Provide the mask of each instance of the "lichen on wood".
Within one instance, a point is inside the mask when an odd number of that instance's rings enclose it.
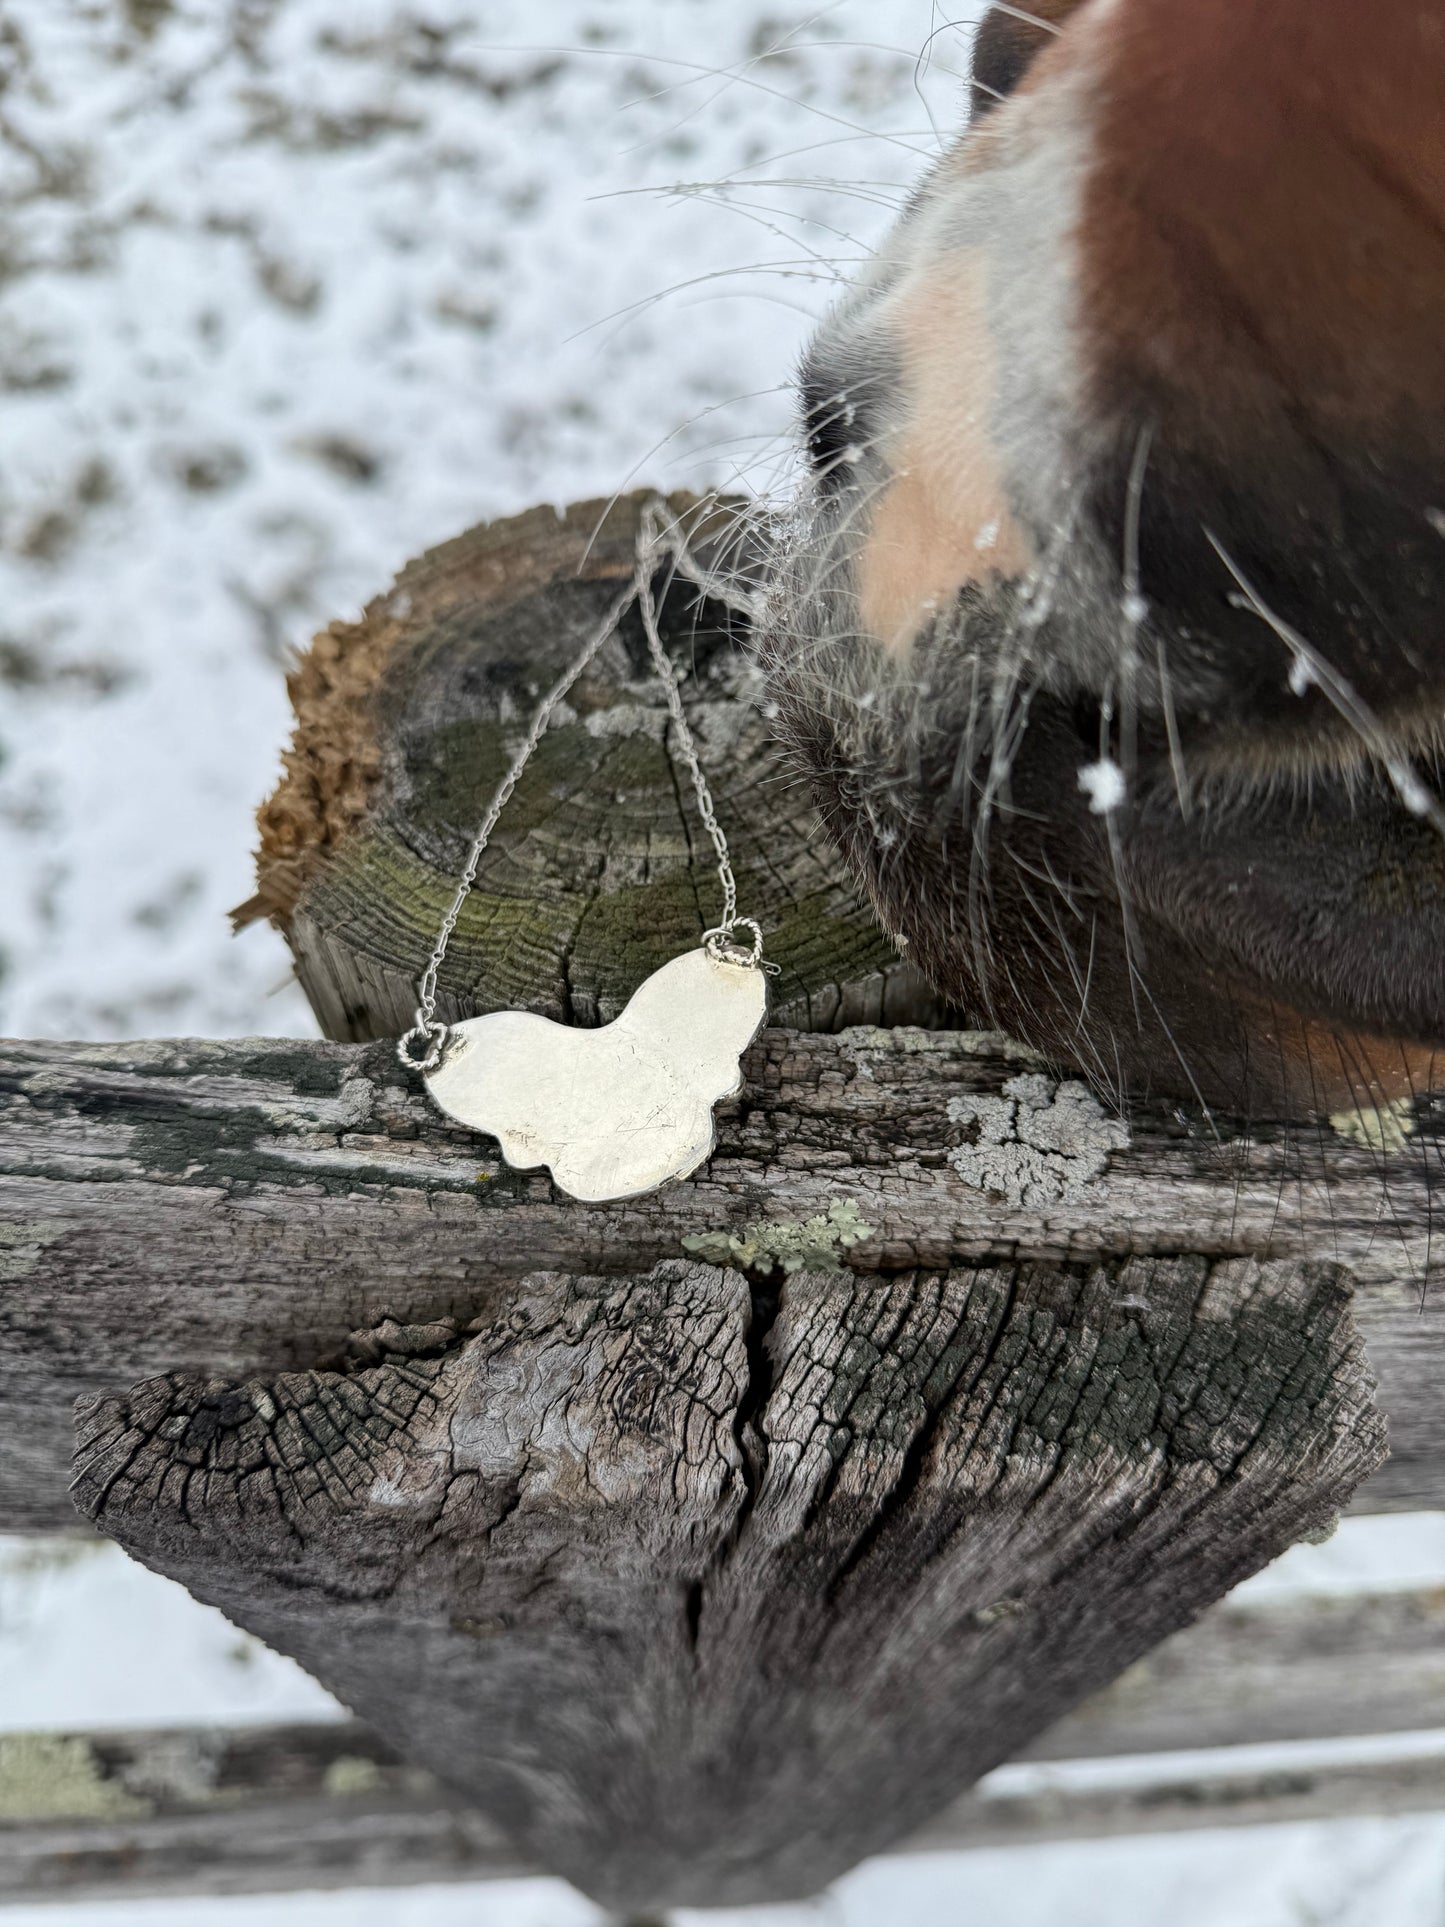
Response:
[[[849,889],[745,700],[752,671],[716,608],[666,617],[749,911],[767,923],[784,1020],[748,1053],[743,1097],[719,1108],[717,1154],[687,1183],[604,1210],[576,1205],[439,1118],[385,1045],[14,1046],[0,1062],[0,1184],[18,1293],[0,1353],[0,1408],[27,1416],[0,1503],[53,1506],[58,1391],[83,1392],[75,1494],[103,1530],[302,1664],[511,1836],[516,1852],[623,1908],[802,1895],[895,1840],[1286,1544],[1331,1520],[1384,1452],[1343,1274],[1317,1263],[1232,1257],[1271,1245],[1309,1254],[1323,1183],[1336,1245],[1380,1271],[1375,1208],[1352,1148],[1141,1110],[1125,1127],[1009,1041],[871,1025],[823,1039],[813,1029],[917,1013],[917,989]],[[394,1033],[517,725],[631,566],[637,506],[474,533],[412,567],[396,595],[323,647],[261,878],[324,1024],[348,1038]],[[613,1017],[640,978],[712,921],[687,798],[671,761],[640,635],[625,622],[531,764],[463,915],[442,982],[442,1016],[513,1003],[585,1025]],[[364,1751],[332,1759],[320,1795],[363,1802],[389,1788],[390,1764]],[[1403,1235],[1428,1244],[1428,1186]]]
[[[140,1816],[149,1811],[149,1805],[106,1777],[91,1745],[83,1737],[54,1735],[43,1732],[0,1733],[0,1824],[68,1819],[114,1820]]]
[[[1341,1138],[1381,1154],[1403,1150],[1417,1125],[1415,1099],[1405,1098],[1376,1106],[1368,1105],[1331,1115],[1329,1121],[1331,1129]]]
[[[973,1139],[950,1150],[949,1163],[964,1181],[980,1190],[997,1192],[1013,1205],[1040,1208],[1076,1196],[1106,1172],[1111,1154],[1128,1148],[1129,1128],[1119,1117],[1110,1117],[1085,1085],[1073,1079],[1061,1082],[1038,1073],[1022,1073],[1006,1081],[999,1095],[970,1094],[948,1100],[950,1122],[973,1127]]]
[[[801,1271],[841,1271],[843,1254],[875,1233],[876,1228],[863,1221],[855,1199],[835,1199],[826,1210],[802,1222],[779,1220],[752,1223],[741,1232],[721,1230],[689,1234],[681,1239],[684,1251],[704,1262],[765,1274],[778,1270],[788,1275]]]

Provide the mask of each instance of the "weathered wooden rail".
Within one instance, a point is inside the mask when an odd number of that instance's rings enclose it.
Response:
[[[488,1880],[536,1873],[480,1811],[446,1795],[427,1775],[400,1765],[364,1728],[272,1728],[216,1734],[203,1730],[47,1740],[59,1766],[74,1773],[84,1758],[104,1776],[90,1796],[102,1811],[10,1827],[0,1821],[0,1905],[26,1901],[217,1895]],[[1103,1787],[1063,1783],[1020,1790],[986,1785],[961,1797],[902,1846],[901,1851],[1037,1844],[1042,1841],[1438,1811],[1441,1801],[1442,1757],[1404,1753],[1355,1761],[1224,1762],[1204,1776],[1196,1765]],[[186,1779],[182,1761],[218,1775],[214,1784]]]
[[[705,1867],[706,1892],[813,1888],[866,1848],[899,1844],[966,1786],[1331,1510],[1378,1458],[1367,1384],[1351,1363],[1350,1313],[1377,1353],[1405,1473],[1376,1503],[1422,1502],[1440,1489],[1427,1261],[1431,1119],[1390,1156],[1386,1209],[1380,1151],[1333,1133],[1192,1131],[1174,1115],[1142,1110],[1122,1125],[998,1038],[856,1029],[838,1036],[766,1033],[705,1173],[650,1200],[587,1208],[500,1167],[429,1111],[385,1047],[248,1043],[8,1047],[0,1064],[0,1192],[8,1286],[0,1380],[9,1455],[4,1525],[60,1525],[72,1398],[92,1395],[79,1461],[81,1503],[129,1547],[300,1659],[383,1730],[402,1758],[480,1796],[488,1826],[446,1820],[435,1793],[383,1801],[400,1866],[547,1864],[618,1901],[676,1891],[715,1837],[710,1804],[676,1847],[644,1826],[636,1860],[606,1865],[592,1818],[625,1776],[614,1736],[641,1718],[660,1772],[738,1787],[792,1767],[770,1740],[836,1692],[852,1710],[832,1745],[843,1774],[800,1830],[796,1787],[771,1802],[784,1822],[743,1870]],[[507,1798],[506,1706],[542,1706],[562,1681],[562,1727],[517,1735],[571,1789],[573,1846],[551,1795],[537,1814]],[[1240,1738],[1248,1727],[1170,1691],[1156,1698],[1153,1746]],[[320,1863],[359,1878],[379,1857],[345,1858],[361,1808],[310,1807]],[[1334,1693],[1280,1728],[1335,1733],[1390,1719],[1377,1678],[1352,1719]],[[1123,1824],[1133,1802],[1051,1798],[1052,1826]],[[958,1837],[1009,1837],[1030,1809],[983,1802]],[[293,1812],[254,1876],[308,1859]],[[1228,1663],[1262,1708],[1270,1641]],[[1379,1798],[1378,1775],[1318,1780],[1333,1802]],[[1358,1275],[1353,1297],[1331,1265],[1289,1257],[1326,1240]],[[829,1687],[800,1651],[820,1639],[844,1669]],[[714,1722],[700,1763],[674,1754],[698,1719]],[[635,1654],[614,1677],[589,1624]],[[663,1801],[642,1787],[627,1794],[617,1829]],[[817,1843],[831,1813],[850,1816],[845,1841]],[[915,1629],[891,1658],[881,1626]],[[1396,1710],[1426,1703],[1397,1675]],[[476,1730],[491,1762],[461,1763]],[[1092,1636],[1071,1599],[1101,1610]]]
[[[1121,1131],[1094,1106],[1059,1150],[1035,1154],[1007,1118],[1006,1084],[1038,1067],[1008,1041],[963,1033],[862,1029],[835,1036],[770,1030],[748,1058],[746,1097],[721,1109],[718,1156],[690,1183],[622,1206],[587,1207],[558,1196],[544,1177],[517,1176],[435,1114],[386,1048],[255,1040],[107,1045],[0,1044],[0,1263],[7,1289],[0,1325],[0,1530],[61,1530],[75,1520],[68,1494],[73,1399],[173,1369],[244,1379],[337,1359],[349,1334],[388,1314],[405,1323],[478,1316],[527,1271],[640,1273],[667,1257],[724,1255],[726,1237],[765,1222],[802,1257],[887,1273],[1004,1258],[1082,1263],[1134,1254],[1321,1256],[1347,1264],[1357,1281],[1355,1311],[1391,1426],[1391,1458],[1359,1495],[1372,1510],[1445,1505],[1445,1319],[1437,1309],[1430,1216],[1440,1149],[1434,1105],[1390,1153],[1331,1131],[1189,1123],[1164,1110],[1138,1109]],[[850,1245],[826,1219],[840,1209],[855,1216],[868,1230]],[[978,1147],[980,1100],[999,1143]]]

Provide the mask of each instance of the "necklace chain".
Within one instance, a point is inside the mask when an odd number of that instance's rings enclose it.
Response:
[[[716,959],[756,967],[762,964],[763,934],[757,922],[737,916],[737,891],[726,836],[719,822],[684,708],[677,677],[660,634],[652,577],[661,561],[670,561],[674,570],[708,594],[752,616],[758,613],[758,598],[741,584],[724,580],[697,562],[683,533],[658,497],[643,505],[632,575],[580,651],[542,698],[524,739],[487,807],[420,982],[414,1028],[398,1041],[398,1055],[407,1067],[429,1070],[439,1064],[449,1027],[435,1018],[438,978],[453,933],[496,825],[558,707],[618,627],[631,604],[636,601],[652,661],[663,688],[680,755],[689,770],[702,822],[714,848],[724,898],[720,924],[704,933],[703,944]],[[740,927],[752,931],[752,945],[744,951],[733,935]],[[413,1045],[426,1044],[424,1056],[413,1056]]]

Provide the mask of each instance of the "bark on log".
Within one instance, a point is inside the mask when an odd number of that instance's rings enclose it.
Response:
[[[1327,1520],[1383,1455],[1383,1433],[1337,1267],[1137,1260],[1083,1267],[1011,1265],[888,1277],[801,1272],[760,1294],[737,1272],[673,1260],[643,1276],[526,1280],[472,1328],[384,1326],[357,1341],[352,1369],[242,1385],[173,1375],[89,1403],[78,1420],[77,1502],[126,1548],[304,1665],[413,1761],[477,1802],[528,1858],[618,1909],[804,1896],[915,1830],[942,1805],[1283,1548]]]
[[[349,1041],[394,1036],[411,1026],[417,983],[482,815],[528,717],[632,573],[642,494],[483,525],[416,559],[356,624],[336,623],[320,635],[289,682],[298,722],[282,785],[262,810],[257,894],[236,917],[269,916],[288,936],[299,977],[328,1037]],[[666,708],[634,610],[559,711],[507,806],[451,944],[439,983],[443,1019],[520,1007],[584,1026],[612,1020],[640,981],[718,920],[721,889],[687,778],[665,746]],[[781,766],[735,614],[660,576],[660,619],[734,861],[743,913],[763,921],[775,963],[774,1022],[827,1031],[862,1022],[935,1022],[941,1008],[861,905],[802,788]],[[734,503],[706,509],[689,497],[671,498],[705,556],[745,569],[748,532]]]
[[[1000,1122],[1019,1108],[1004,1087],[1034,1068],[1017,1046],[964,1033],[862,1030],[833,1038],[770,1030],[748,1056],[745,1097],[719,1109],[719,1153],[692,1181],[622,1205],[589,1208],[559,1196],[545,1179],[501,1169],[484,1142],[449,1127],[382,1046],[356,1047],[276,1041],[0,1046],[0,1530],[54,1530],[74,1519],[66,1489],[73,1399],[173,1369],[242,1379],[334,1361],[350,1332],[391,1312],[404,1323],[485,1314],[529,1270],[641,1272],[692,1247],[721,1257],[730,1238],[790,1254],[828,1253],[861,1270],[937,1269],[998,1258],[1090,1260],[1130,1253],[1328,1257],[1349,1264],[1357,1279],[1357,1312],[1391,1424],[1392,1459],[1360,1496],[1371,1509],[1445,1505],[1445,1327],[1429,1285],[1429,1224],[1438,1124],[1426,1114],[1414,1138],[1388,1155],[1330,1133],[1191,1129],[1166,1111],[1136,1111],[1124,1145],[1106,1152],[1075,1124],[1074,1150],[1039,1152]],[[871,1228],[849,1247],[837,1214]],[[1017,1120],[1034,1132],[1054,1107]],[[980,1116],[997,1142],[979,1146]]]

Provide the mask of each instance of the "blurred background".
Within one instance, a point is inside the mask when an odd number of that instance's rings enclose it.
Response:
[[[252,812],[276,778],[288,726],[286,663],[324,620],[355,614],[409,556],[479,519],[647,484],[786,492],[792,465],[790,375],[811,325],[871,247],[911,183],[959,121],[974,2],[946,9],[928,0],[417,0],[2,0],[0,26],[0,1032],[36,1036],[315,1034],[280,940],[263,928],[232,940],[225,911],[251,893]],[[977,1923],[1009,1927],[1427,1927],[1445,1922],[1445,1818],[1415,1818],[880,1861],[810,1907],[707,1917],[761,1923]],[[0,1540],[0,1727],[15,1730],[338,1716],[329,1698],[290,1666],[108,1547]],[[591,1927],[595,1912],[554,1882],[423,1891],[34,1909],[48,1927],[260,1927]],[[1347,1522],[1329,1547],[1299,1549],[1253,1586],[1348,1592],[1445,1583],[1445,1521],[1424,1516]]]

